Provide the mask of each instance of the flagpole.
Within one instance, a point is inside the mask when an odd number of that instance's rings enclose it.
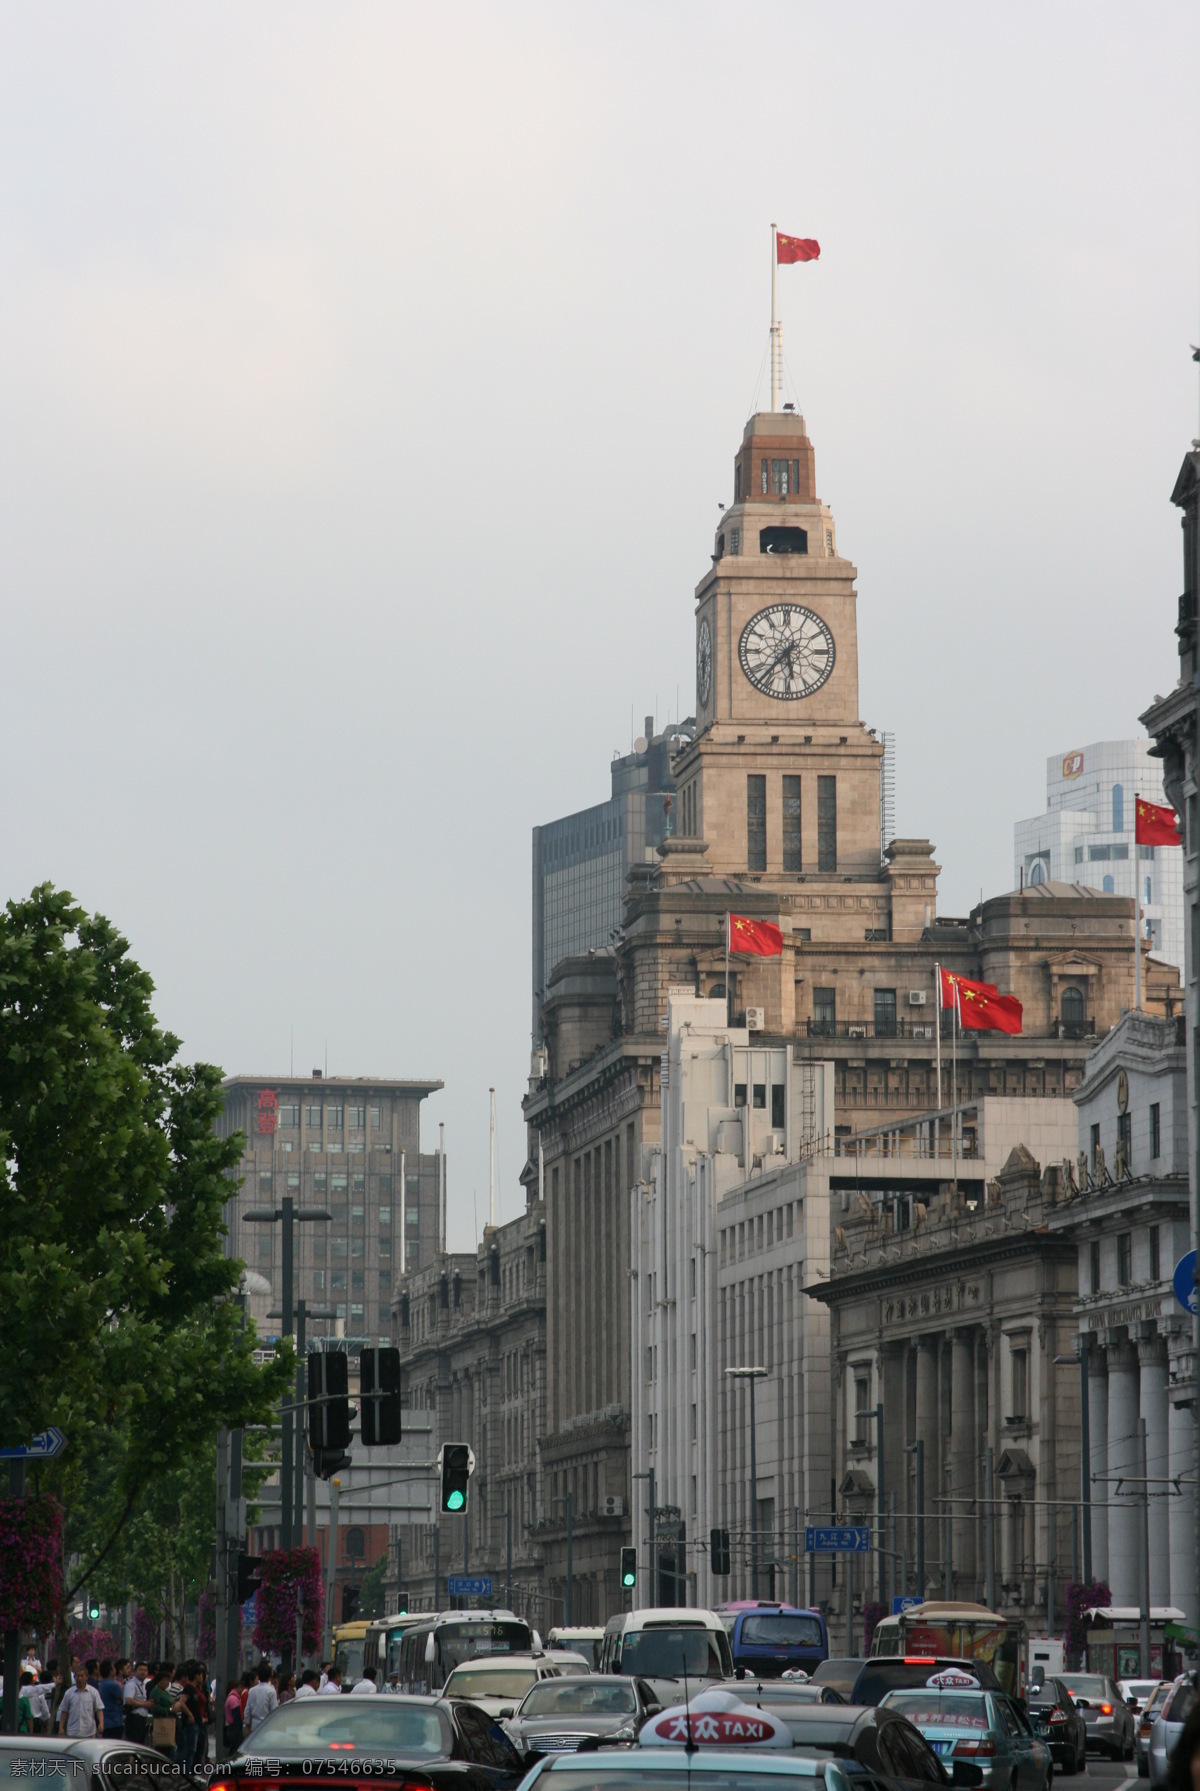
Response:
[[[957,1113],[957,1061],[956,1052],[960,994],[957,980],[955,980],[952,1026],[952,1081],[951,1106],[953,1191],[957,1194],[958,1136]]]
[[[942,1010],[941,994],[942,990],[941,979],[941,968],[939,963],[935,963],[936,1040],[937,1106],[940,1112],[942,1105],[942,1073],[940,1031],[940,1014]]]
[[[1141,1013],[1141,990],[1142,974],[1140,891],[1140,863],[1138,853],[1136,814],[1137,799],[1135,795],[1135,833],[1133,861],[1134,865],[1135,923],[1135,1011]]]
[[[771,412],[776,412],[778,408],[777,396],[778,388],[777,363],[778,357],[778,333],[776,296],[777,260],[776,224],[771,222],[771,321],[770,342],[771,364]]]
[[[727,910],[725,929],[725,992],[727,1016],[727,1027],[731,1022],[730,990],[729,977],[730,934],[731,928],[730,914]]]

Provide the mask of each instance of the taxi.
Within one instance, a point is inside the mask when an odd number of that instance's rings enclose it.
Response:
[[[880,1706],[903,1715],[921,1733],[944,1765],[950,1767],[964,1760],[980,1768],[985,1791],[1048,1791],[1054,1774],[1050,1744],[1038,1738],[1022,1706],[1004,1693],[983,1688],[970,1674],[957,1670],[934,1673],[924,1687],[890,1691]]]

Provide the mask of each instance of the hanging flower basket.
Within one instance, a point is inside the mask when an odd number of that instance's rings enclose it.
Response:
[[[0,1630],[52,1632],[64,1602],[63,1557],[63,1511],[58,1502],[46,1496],[31,1495],[0,1499]]]
[[[1107,1584],[1098,1581],[1085,1584],[1070,1582],[1066,1588],[1066,1604],[1067,1610],[1064,1637],[1065,1649],[1074,1657],[1081,1657],[1086,1646],[1089,1623],[1086,1613],[1089,1609],[1111,1605],[1111,1591]]]
[[[285,1652],[295,1647],[297,1605],[299,1600],[303,1608],[302,1653],[312,1653],[319,1647],[323,1620],[323,1592],[319,1553],[315,1547],[271,1551],[263,1555],[256,1605],[257,1620],[253,1632],[253,1643],[262,1651]]]

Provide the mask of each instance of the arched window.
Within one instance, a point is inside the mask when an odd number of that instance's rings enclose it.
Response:
[[[1114,832],[1124,832],[1123,807],[1123,786],[1118,783],[1113,785],[1112,794],[1112,828]]]
[[[1114,877],[1110,874],[1106,874],[1102,880],[1102,888],[1104,893],[1115,893],[1115,884]]]
[[[345,1544],[347,1557],[352,1560],[362,1559],[365,1555],[365,1537],[364,1532],[360,1527],[352,1526],[347,1530]]]
[[[1084,1029],[1084,1000],[1082,992],[1078,988],[1070,987],[1063,990],[1061,998],[1061,1019],[1064,1032],[1069,1036],[1081,1037]]]
[[[1049,879],[1046,865],[1044,859],[1036,858],[1033,863],[1030,872],[1029,881],[1032,886],[1042,885]]]

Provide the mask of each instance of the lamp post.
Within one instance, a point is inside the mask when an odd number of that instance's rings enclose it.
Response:
[[[634,1480],[648,1480],[648,1501],[649,1535],[647,1557],[647,1582],[649,1590],[649,1602],[652,1607],[657,1601],[656,1574],[657,1559],[656,1544],[656,1492],[655,1471],[653,1467],[647,1470],[633,1473],[631,1477]],[[635,1528],[634,1533],[634,1547],[637,1541]]]
[[[1081,1376],[1081,1493],[1083,1580],[1086,1585],[1092,1583],[1092,1551],[1089,1383],[1088,1338],[1081,1333],[1077,1354],[1055,1356],[1054,1365],[1079,1364]]]
[[[253,1225],[282,1225],[281,1315],[282,1333],[289,1338],[293,1333],[294,1270],[294,1225],[303,1222],[332,1221],[332,1215],[323,1208],[298,1208],[290,1195],[284,1195],[279,1207],[250,1209],[241,1215],[243,1222]],[[290,1399],[285,1398],[281,1405],[282,1443],[280,1473],[281,1503],[281,1541],[284,1548],[293,1547],[293,1416]]]
[[[767,1375],[768,1371],[764,1365],[728,1367],[723,1371],[728,1377],[749,1379],[750,1491],[751,1587],[751,1598],[757,1600],[759,1594],[758,1579],[757,1486],[756,1422],[755,1381]]]
[[[917,1595],[923,1600],[925,1595],[925,1496],[924,1473],[924,1439],[919,1439],[911,1445],[906,1445],[905,1454],[916,1454],[916,1510],[917,1532],[916,1542],[917,1554]]]
[[[305,1371],[307,1340],[307,1321],[334,1320],[337,1316],[336,1310],[311,1306],[302,1298],[295,1302],[295,1335],[297,1358],[295,1381],[295,1405],[296,1413],[292,1523],[294,1545],[299,1547],[304,1528],[304,1497],[306,1448],[304,1410],[306,1390]],[[269,1319],[284,1318],[281,1310],[273,1309],[266,1314]]]

